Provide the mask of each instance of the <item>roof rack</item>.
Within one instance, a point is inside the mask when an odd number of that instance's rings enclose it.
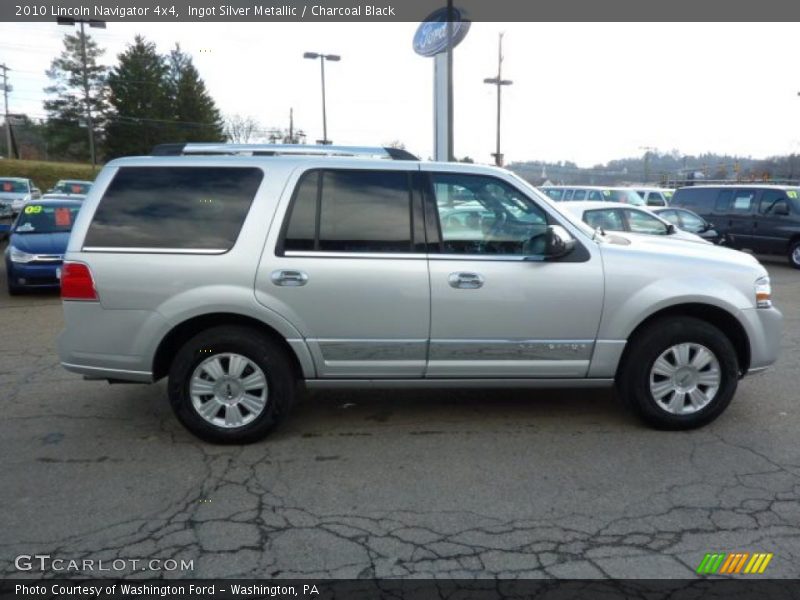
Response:
[[[351,156],[374,157],[395,160],[406,160],[419,161],[418,157],[403,149],[387,147],[374,147],[290,144],[244,144],[222,143],[169,143],[155,146],[151,152],[152,156],[218,155],[244,154],[254,156],[299,155]]]

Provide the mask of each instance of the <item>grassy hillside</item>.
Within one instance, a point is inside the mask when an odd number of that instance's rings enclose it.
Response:
[[[0,163],[0,177],[24,177],[32,179],[37,187],[44,193],[49,189],[60,179],[70,179],[93,180],[100,167],[93,171],[92,166],[84,163],[69,163],[22,160],[10,160],[2,159]]]

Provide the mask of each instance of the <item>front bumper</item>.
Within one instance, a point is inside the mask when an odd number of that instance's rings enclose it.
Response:
[[[62,262],[32,263],[17,263],[7,260],[6,264],[7,268],[7,276],[11,285],[20,288],[60,288],[60,279],[58,275],[62,266]]]
[[[783,328],[783,314],[776,308],[772,307],[768,309],[751,308],[740,311],[740,321],[745,328],[750,344],[750,362],[748,374],[757,373],[764,370],[776,361],[780,351]]]

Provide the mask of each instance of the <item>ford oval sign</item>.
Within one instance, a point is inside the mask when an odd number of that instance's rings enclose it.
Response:
[[[434,56],[447,50],[448,32],[448,8],[441,8],[430,14],[420,25],[415,34],[413,41],[413,48],[417,54],[428,57]],[[457,46],[465,37],[470,27],[470,22],[464,18],[464,13],[458,9],[453,8],[452,37],[452,47]]]

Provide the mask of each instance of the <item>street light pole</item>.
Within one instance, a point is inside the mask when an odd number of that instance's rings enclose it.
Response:
[[[89,148],[92,166],[96,168],[96,156],[93,121],[91,107],[90,89],[88,75],[88,70],[86,50],[86,38],[84,26],[87,22],[91,28],[105,28],[106,24],[104,21],[96,20],[77,19],[65,17],[59,17],[57,21],[59,25],[63,25],[72,26],[79,22],[80,26],[81,60],[82,66],[82,79],[84,94],[84,100],[88,132]]]
[[[503,155],[501,152],[501,91],[503,86],[511,85],[514,81],[502,79],[502,70],[503,54],[502,49],[503,33],[500,33],[498,47],[498,69],[496,78],[488,78],[484,79],[484,83],[496,86],[497,90],[496,133],[496,152],[491,155],[495,157],[495,163],[498,167],[503,165]]]
[[[307,59],[317,60],[317,57],[320,61],[321,71],[322,101],[323,135],[323,140],[317,140],[317,143],[324,145],[328,145],[333,142],[327,138],[327,133],[326,99],[325,69],[324,65],[326,60],[335,62],[340,61],[341,57],[337,55],[330,54],[326,55],[321,53],[305,52],[303,56]]]
[[[649,167],[651,151],[652,152],[656,151],[656,148],[649,146],[641,146],[640,149],[645,151],[644,158],[644,166],[643,164],[644,172],[644,184],[647,184],[649,181],[649,177],[650,171]]]
[[[3,63],[0,68],[3,72],[3,87],[5,111],[5,123],[8,159],[12,158],[12,146],[11,127],[9,119],[8,98],[8,94],[10,90],[7,80],[7,71],[12,70]]]

